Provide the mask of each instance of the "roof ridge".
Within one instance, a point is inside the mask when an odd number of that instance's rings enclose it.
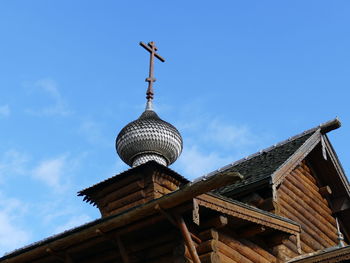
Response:
[[[320,124],[317,126],[307,130],[303,131],[303,132],[296,135],[292,136],[287,139],[254,153],[247,156],[231,163],[226,165],[200,177],[195,179],[195,181],[211,176],[219,172],[222,172],[237,165],[253,158],[259,156],[264,153],[267,153],[276,148],[286,144],[299,138],[306,135],[316,131],[316,130],[320,129],[322,133],[328,133],[328,132],[338,128],[342,125],[338,117],[336,117],[336,118]]]

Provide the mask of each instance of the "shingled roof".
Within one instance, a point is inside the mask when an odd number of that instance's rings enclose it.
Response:
[[[221,188],[214,192],[222,195],[229,196],[233,193],[241,190],[255,183],[269,181],[273,173],[278,169],[319,129],[322,133],[326,133],[341,126],[339,121],[336,117],[336,119],[329,121],[295,136],[249,156],[217,170],[209,174],[210,175],[220,172],[227,171],[238,172],[245,177],[241,182]]]

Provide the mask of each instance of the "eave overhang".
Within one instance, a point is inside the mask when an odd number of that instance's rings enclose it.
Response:
[[[230,216],[248,221],[293,235],[298,235],[301,231],[301,226],[297,223],[291,220],[277,215],[248,205],[241,202],[210,193],[208,194],[203,194],[195,198],[199,206],[202,206],[207,208],[224,214]]]

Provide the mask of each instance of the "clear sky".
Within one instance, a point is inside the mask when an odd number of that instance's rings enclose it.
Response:
[[[148,73],[148,53],[138,45],[139,41],[155,41],[162,56],[166,59],[165,63],[156,62],[155,105],[159,115],[176,126],[184,137],[184,149],[181,157],[171,168],[192,179],[338,116],[344,124],[341,128],[328,134],[347,173],[350,174],[350,110],[349,106],[350,62],[350,1],[232,1],[113,1],[61,0],[57,1],[37,0],[28,1],[2,0],[0,5],[0,254],[38,240],[99,217],[97,209],[81,201],[76,192],[127,169],[117,156],[114,148],[115,138],[122,127],[139,116],[144,109],[146,84],[144,80]]]

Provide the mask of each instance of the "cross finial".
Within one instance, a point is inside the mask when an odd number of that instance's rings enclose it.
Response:
[[[339,242],[338,245],[339,247],[343,247],[345,246],[344,242],[344,238],[342,233],[341,233],[339,224],[338,219],[339,218],[336,218],[337,232],[338,238],[337,238]]]
[[[154,77],[154,57],[158,58],[160,61],[165,62],[165,59],[161,57],[157,52],[156,54],[157,48],[154,42],[152,42],[154,41],[150,42],[146,45],[145,43],[141,42],[140,43],[141,46],[147,50],[150,54],[149,74],[145,81],[148,82],[148,88],[146,93],[147,103],[147,108],[149,108],[149,104],[151,104],[151,100],[153,99],[154,95],[153,86],[153,82],[157,81],[156,80]]]

